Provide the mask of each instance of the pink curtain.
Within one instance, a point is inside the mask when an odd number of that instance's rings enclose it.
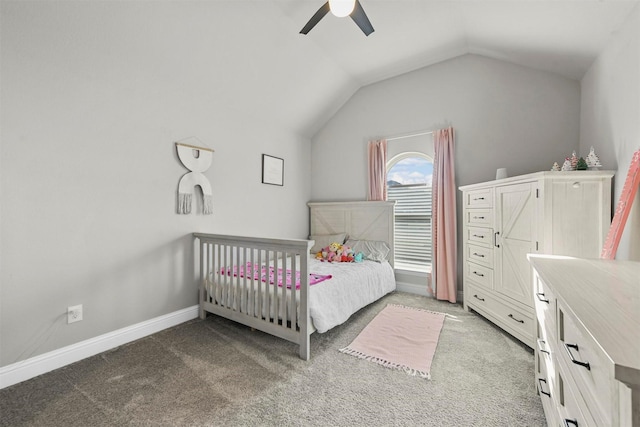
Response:
[[[435,295],[438,300],[447,300],[455,304],[457,293],[457,253],[456,220],[456,190],[454,164],[454,134],[453,127],[441,129],[434,132],[434,148],[435,154],[434,158],[432,190],[433,194],[432,219],[433,227],[433,271],[435,279],[436,289]]]
[[[386,169],[387,155],[387,140],[382,140],[370,141],[368,147],[368,171],[369,177],[368,200],[373,201],[383,201],[387,199]]]

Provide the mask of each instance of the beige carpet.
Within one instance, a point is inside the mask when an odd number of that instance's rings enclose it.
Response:
[[[458,305],[404,293],[394,293],[353,315],[348,322],[325,333],[311,335],[311,361],[299,360],[296,345],[217,317],[191,321],[0,391],[0,426],[109,426],[482,426],[545,426],[540,397],[535,392],[533,355],[530,350],[476,314],[466,312]],[[391,303],[447,313],[432,365],[432,380],[426,381],[340,353],[386,305]]]
[[[387,368],[402,370],[411,375],[429,379],[432,360],[435,353],[439,337],[446,314],[394,304],[389,304],[372,320],[350,345],[339,350],[344,353],[379,364]]]

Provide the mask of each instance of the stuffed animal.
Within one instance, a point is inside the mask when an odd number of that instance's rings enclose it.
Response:
[[[354,260],[354,254],[352,249],[347,246],[343,246],[340,258],[341,263],[342,262],[353,262]]]
[[[364,258],[364,255],[361,251],[354,256],[354,262],[358,262],[356,263],[362,262]]]

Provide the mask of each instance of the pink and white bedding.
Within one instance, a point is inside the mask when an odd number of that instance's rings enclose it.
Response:
[[[317,274],[332,275],[331,279],[311,287],[309,291],[309,312],[313,325],[318,332],[322,333],[345,322],[352,314],[396,289],[396,284],[393,269],[388,262],[364,261],[360,263],[329,263],[311,259],[309,263],[309,270]]]
[[[393,269],[388,262],[365,261],[358,263],[329,263],[310,258],[308,266],[310,279],[309,296],[309,313],[314,329],[321,333],[345,322],[353,313],[396,289],[396,284]],[[287,288],[283,287],[282,268],[278,268],[277,280],[275,273],[277,267],[269,266],[269,275],[267,279],[267,269],[264,265],[260,268],[250,265],[245,269],[232,266],[221,269],[220,274],[224,276],[233,276],[237,281],[247,279],[247,288],[252,286],[255,291],[262,290],[262,316],[275,317],[275,307],[267,302],[268,298],[281,300],[282,292],[286,292],[288,301],[291,284],[291,267],[287,264]],[[241,295],[235,295],[230,306],[237,310],[238,298],[243,311],[246,311],[248,290]],[[278,306],[278,318],[290,319],[289,305]],[[218,287],[218,292],[214,293],[216,301],[223,307],[229,299],[223,297],[222,292]],[[248,303],[253,304],[255,313],[260,311],[257,299]],[[299,288],[299,271],[297,274],[297,288]],[[273,286],[277,281],[278,287]]]

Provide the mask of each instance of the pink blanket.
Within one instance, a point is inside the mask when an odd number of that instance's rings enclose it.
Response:
[[[267,267],[265,266],[254,265],[252,269],[252,262],[247,262],[245,266],[241,268],[238,273],[238,266],[229,267],[221,269],[221,274],[225,275],[229,275],[233,274],[234,277],[245,277],[245,273],[254,280],[260,280],[263,282],[272,284],[276,283],[275,267],[269,266],[267,279]],[[330,275],[322,275],[311,273],[309,275],[309,285],[313,285],[333,277]],[[291,289],[292,283],[292,274],[291,270],[286,270],[286,287]],[[281,288],[283,285],[283,269],[279,268],[277,271],[277,283]],[[296,289],[300,289],[300,272],[296,271]]]

